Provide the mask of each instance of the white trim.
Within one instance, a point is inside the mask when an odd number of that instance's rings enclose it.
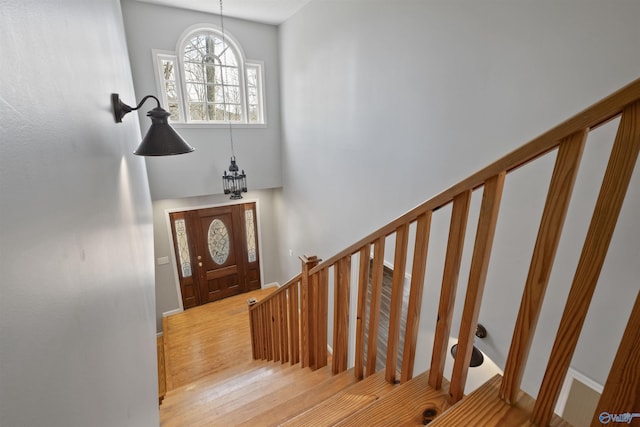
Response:
[[[175,208],[169,208],[164,210],[166,223],[168,231],[169,243],[171,254],[170,262],[174,275],[174,281],[176,285],[176,290],[178,298],[179,307],[179,311],[173,310],[167,313],[175,314],[172,311],[180,312],[184,311],[177,264],[170,218],[170,213],[212,208],[239,205],[249,203],[255,203],[256,209],[256,221],[259,257],[259,264],[261,288],[266,287],[261,284],[264,280],[264,270],[262,258],[263,250],[262,244],[260,204],[259,199],[253,198],[248,199],[243,199],[221,203],[193,206],[186,206]]]
[[[268,284],[266,284],[261,286],[261,289],[273,288],[273,287],[277,288],[281,287],[281,284],[278,282],[272,282]]]
[[[165,209],[165,221],[167,228],[168,237],[169,241],[169,246],[171,254],[170,258],[170,262],[174,276],[174,282],[176,286],[176,294],[178,298],[178,310],[184,311],[184,307],[183,304],[179,278],[178,267],[176,263],[176,254],[174,245],[174,241],[171,224],[171,220],[169,214],[172,212],[179,212],[179,210],[175,210]],[[163,317],[166,317],[165,313],[163,313]]]
[[[192,128],[215,129],[228,129],[229,125],[224,123],[198,122],[193,121],[191,122],[176,122],[172,121],[170,123],[172,127],[177,128]],[[231,125],[235,130],[236,128],[243,129],[249,129],[266,128],[268,127],[266,123],[258,123],[254,124],[244,123],[232,123]]]
[[[192,25],[185,30],[178,39],[175,50],[178,54],[178,58],[182,58],[184,55],[184,42],[190,37],[197,33],[205,31],[211,31],[217,33],[222,39],[222,29],[219,25],[208,23],[201,23]],[[231,34],[227,28],[225,28],[224,35],[224,41],[229,42],[242,58],[238,58],[242,61],[242,67],[244,67],[245,55],[241,45],[238,41],[236,37]]]
[[[178,308],[180,309],[176,309],[165,312],[162,313],[162,317],[168,317],[175,314],[178,314],[184,311],[182,308]]]
[[[265,73],[264,69],[265,69],[264,61],[260,60],[251,60],[245,59],[245,75],[249,66],[258,68],[258,84],[260,95],[260,109],[261,123],[251,124],[254,126],[261,126],[267,127],[268,120],[267,119],[266,104]],[[249,125],[249,119],[248,115],[249,113],[247,108],[247,122]],[[247,106],[248,108],[248,94],[247,96]]]
[[[576,370],[569,368],[563,385],[560,392],[555,409],[555,413],[561,416],[563,415],[570,392],[573,381],[576,380],[582,383],[601,395],[603,391],[603,386],[594,380]]]
[[[178,58],[174,52],[165,50],[152,49],[152,59],[155,70],[156,89],[158,97],[160,97],[162,106],[168,110],[168,101],[165,86],[166,82],[163,75],[160,61],[164,59],[173,61],[174,67],[176,90],[178,94],[178,107],[180,120],[186,120],[185,111],[184,93],[181,84],[182,80],[182,72],[179,65]],[[182,123],[180,122],[170,121],[173,123]]]

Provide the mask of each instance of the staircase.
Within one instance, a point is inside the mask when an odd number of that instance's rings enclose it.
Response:
[[[210,375],[168,392],[160,412],[182,411],[174,424],[163,417],[162,426],[176,425],[395,426],[569,426],[553,412],[584,324],[640,149],[640,79],[622,89],[410,211],[326,260],[303,256],[301,273],[273,293],[249,302],[246,338],[252,347],[244,369],[225,376]],[[504,185],[511,172],[546,156],[554,156],[555,162],[521,300],[504,302],[520,307],[503,375],[496,376],[466,396],[464,392]],[[578,248],[579,260],[541,385],[535,400],[520,389],[584,148],[590,131],[619,116],[618,130],[583,246]],[[635,302],[591,426],[602,426],[597,415],[603,412],[613,414],[638,413],[640,407],[640,284]],[[451,204],[447,245],[437,313],[420,313],[433,213]],[[457,333],[452,328],[455,302],[472,192],[483,191],[462,312]],[[384,370],[376,369],[382,280],[385,259],[393,259],[394,265]],[[437,319],[433,337],[430,370],[414,376],[419,321],[422,314]],[[443,376],[449,337],[458,338],[457,356],[449,380]],[[355,332],[353,366],[349,365],[349,329]],[[406,274],[410,276],[408,308],[402,309]],[[398,363],[401,323],[405,325],[402,362]],[[349,296],[356,295],[356,313],[350,312]],[[195,400],[187,395],[198,389],[205,389]],[[630,425],[640,425],[640,417],[632,419]],[[329,302],[329,286],[335,296]]]

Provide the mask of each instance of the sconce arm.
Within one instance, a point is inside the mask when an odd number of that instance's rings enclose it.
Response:
[[[124,103],[120,99],[119,94],[113,93],[111,96],[114,118],[116,123],[121,123],[124,116],[130,112],[137,110],[144,104],[147,99],[152,98],[157,102],[157,108],[161,108],[160,103],[158,98],[152,95],[148,95],[144,97],[136,107],[132,107]]]

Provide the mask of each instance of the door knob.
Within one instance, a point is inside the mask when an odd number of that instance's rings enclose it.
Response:
[[[199,261],[202,260],[202,256],[198,255],[197,258]]]
[[[198,264],[199,267],[202,267],[203,265],[202,261],[201,263],[200,261]]]

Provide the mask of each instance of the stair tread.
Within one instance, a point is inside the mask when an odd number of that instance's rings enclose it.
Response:
[[[267,387],[272,387],[281,382],[288,383],[294,380],[299,376],[309,372],[304,370],[297,366],[283,365],[285,366],[266,366],[262,368],[249,371],[234,376],[222,381],[217,381],[214,379],[202,378],[198,381],[182,387],[174,393],[172,391],[166,398],[167,407],[184,402],[189,401],[195,398],[199,401],[204,399],[208,401],[210,405],[217,406],[234,399],[239,395],[246,394],[247,390],[254,390],[261,393]]]
[[[304,390],[296,389],[290,390],[286,400],[276,403],[273,402],[273,396],[268,396],[255,402],[255,414],[252,418],[244,420],[242,423],[237,424],[238,427],[275,426],[307,410],[351,385],[357,382],[352,370],[330,377],[308,389]]]
[[[510,405],[499,398],[499,390],[503,376],[497,375],[468,395],[431,423],[429,427],[466,427],[471,425],[481,427],[534,427],[529,419],[535,400],[524,392],[520,393],[516,402]],[[553,427],[570,427],[571,425],[557,416],[554,416],[549,425]]]
[[[298,365],[280,365],[274,364],[268,369],[255,371],[255,378],[251,378],[252,374],[240,375],[222,383],[205,385],[191,389],[186,386],[175,400],[168,396],[163,404],[162,427],[179,426],[234,425],[254,415],[256,411],[251,411],[251,404],[255,401],[270,396],[283,399],[288,397],[287,390],[293,389],[297,387],[308,388],[330,376],[329,368],[312,372],[307,368],[303,369]]]
[[[438,414],[442,414],[449,406],[448,401],[448,383],[443,385],[442,389],[434,390],[428,384],[428,371],[398,386],[387,394],[336,425],[341,427],[352,426],[390,426],[424,426],[422,414],[426,408],[435,408]]]
[[[294,382],[272,389],[267,393],[262,393],[258,396],[254,396],[244,401],[235,401],[241,406],[234,406],[231,411],[226,412],[223,418],[225,425],[233,426],[237,426],[242,424],[253,418],[257,418],[251,426],[264,426],[269,425],[263,412],[273,407],[288,401],[293,397],[307,390],[311,389],[331,377],[331,368],[328,366],[312,372],[307,372]]]
[[[386,382],[383,370],[370,376],[363,380],[352,385],[337,393],[306,411],[280,425],[289,427],[296,426],[320,426],[333,425],[339,422],[393,390],[395,386]]]

